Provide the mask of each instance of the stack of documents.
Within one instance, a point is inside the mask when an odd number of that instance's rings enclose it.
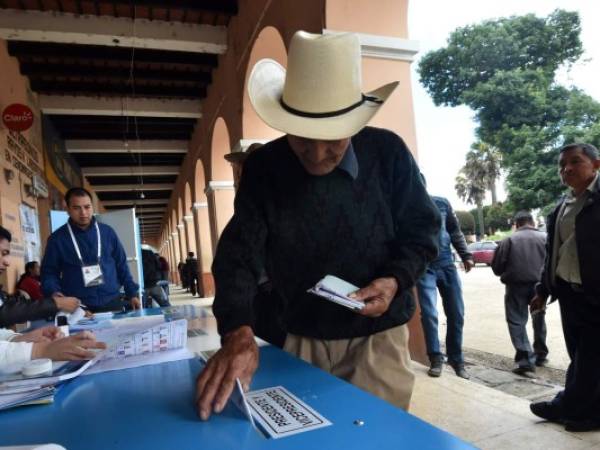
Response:
[[[37,404],[44,404],[53,402],[55,387],[43,387],[41,388],[35,388],[18,393],[7,394],[0,392],[0,410],[6,409],[18,406]]]
[[[83,374],[85,375],[191,358],[195,356],[187,348],[187,319],[182,319],[164,323],[164,316],[155,316],[147,319],[124,319],[116,321],[113,327],[96,330],[97,340],[107,343],[107,349],[97,353],[95,358],[83,361],[53,362],[52,373],[33,377],[26,377],[18,370],[11,373],[0,373],[0,410],[25,404],[52,402],[55,385]]]
[[[358,290],[360,288],[332,275],[328,275],[318,282],[314,287],[310,288],[307,292],[311,293],[326,299],[335,303],[353,310],[359,311],[363,309],[365,305],[363,302],[348,297],[348,295]]]

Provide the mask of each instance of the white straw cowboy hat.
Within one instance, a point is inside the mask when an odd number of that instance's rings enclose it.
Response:
[[[357,35],[350,33],[330,35],[321,35],[298,31],[292,38],[289,50],[287,71],[273,59],[263,59],[256,63],[249,78],[248,91],[250,100],[254,108],[263,121],[273,128],[288,134],[314,139],[333,140],[351,137],[363,128],[376,113],[399,83],[394,81],[364,95],[361,90],[361,60],[360,45]]]

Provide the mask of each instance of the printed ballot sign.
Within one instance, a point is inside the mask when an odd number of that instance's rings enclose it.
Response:
[[[280,438],[295,434],[320,428],[331,425],[331,422],[310,407],[281,386],[248,392],[244,396],[256,424],[271,438]]]

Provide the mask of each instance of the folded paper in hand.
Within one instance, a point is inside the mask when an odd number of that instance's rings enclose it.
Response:
[[[363,302],[348,297],[348,295],[360,289],[360,288],[332,275],[327,275],[314,286],[307,291],[307,292],[311,293],[348,308],[359,311],[363,309],[365,305]]]

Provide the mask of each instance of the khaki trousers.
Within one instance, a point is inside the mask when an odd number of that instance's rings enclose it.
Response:
[[[414,383],[414,375],[411,369],[411,362],[408,346],[409,331],[407,325],[402,325],[370,336],[336,340],[323,340],[288,334],[284,346],[284,350],[305,361],[351,383],[360,388],[403,409],[408,411]]]

